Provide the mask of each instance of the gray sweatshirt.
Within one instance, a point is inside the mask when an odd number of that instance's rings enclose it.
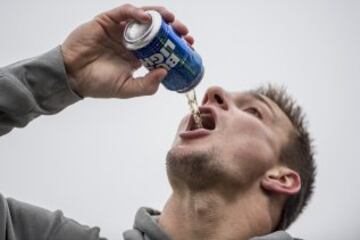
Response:
[[[145,207],[139,209],[136,215],[134,225],[132,230],[125,231],[123,235],[125,240],[172,240],[160,227],[157,223],[157,220],[160,215],[159,211],[149,208],[143,208]],[[251,238],[250,240],[301,240],[299,239],[293,238],[287,233],[283,231],[278,231],[267,235],[258,237]]]
[[[0,68],[0,136],[8,133],[15,127],[24,127],[33,119],[41,115],[54,114],[81,99],[81,98],[70,89],[60,49],[60,46],[43,55],[16,63],[6,67]],[[71,219],[64,217],[61,211],[52,212],[38,207],[9,198],[4,198],[0,193],[0,240],[106,240],[99,236],[99,228],[82,225]],[[170,240],[169,236],[163,231],[157,223],[157,218],[161,212],[148,208],[140,208],[136,215],[134,229],[126,231],[124,235],[124,240]],[[251,240],[296,240],[285,232],[280,231],[265,236],[253,238]]]

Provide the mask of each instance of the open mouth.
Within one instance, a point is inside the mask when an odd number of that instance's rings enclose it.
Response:
[[[211,131],[215,129],[216,127],[215,115],[211,108],[205,107],[199,107],[200,112],[200,116],[202,128],[197,125],[193,116],[191,116],[186,130],[189,131],[193,131],[199,129],[204,129],[209,130]]]

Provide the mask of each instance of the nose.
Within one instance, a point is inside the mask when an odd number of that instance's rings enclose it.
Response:
[[[203,105],[208,104],[213,104],[223,109],[224,110],[228,110],[229,104],[229,94],[222,88],[218,86],[213,86],[209,88],[208,88],[202,102]]]

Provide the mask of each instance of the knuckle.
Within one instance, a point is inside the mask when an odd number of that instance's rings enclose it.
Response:
[[[187,29],[186,25],[179,21],[178,24],[178,26],[182,28],[187,31]]]
[[[104,18],[106,14],[107,13],[103,12],[99,14],[98,14],[92,18],[95,20],[100,20],[104,19]]]
[[[128,10],[132,8],[133,8],[135,7],[131,4],[127,3],[123,5],[122,6],[121,8]]]
[[[179,21],[179,23],[178,21],[179,25],[186,29],[187,29],[187,27],[183,22]]]
[[[125,13],[130,15],[135,13],[137,9],[134,5],[128,3],[124,5],[123,6],[123,10]]]
[[[105,14],[103,13],[96,15],[93,19],[96,21],[103,22],[105,17]]]
[[[168,11],[165,7],[161,6],[158,7],[159,11],[164,12],[168,12]]]
[[[165,7],[161,6],[156,6],[152,7],[152,9],[157,11],[161,14],[165,14],[167,11],[167,9]]]

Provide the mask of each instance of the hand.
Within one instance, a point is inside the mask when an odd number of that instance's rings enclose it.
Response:
[[[179,21],[175,19],[174,14],[162,7],[146,7],[138,8],[129,4],[127,4],[96,16],[93,20],[82,25],[72,32],[61,46],[67,73],[70,79],[70,84],[73,89],[83,97],[116,98],[129,98],[137,96],[148,95],[154,94],[157,90],[161,81],[167,74],[165,69],[156,69],[149,72],[144,76],[136,78],[133,77],[133,72],[141,66],[140,61],[136,59],[134,55],[124,47],[122,43],[123,37],[123,32],[127,22],[134,19],[141,22],[145,22],[150,21],[150,16],[144,12],[151,9],[158,11],[167,22],[171,23],[172,27],[191,45],[194,41],[192,37],[188,33],[187,27]]]

